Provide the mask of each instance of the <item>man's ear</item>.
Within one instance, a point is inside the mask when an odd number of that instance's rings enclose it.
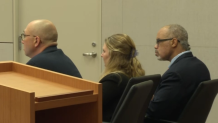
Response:
[[[34,42],[34,46],[37,47],[40,45],[41,41],[40,37],[38,36],[36,36]]]
[[[178,43],[178,40],[175,38],[173,38],[171,42],[171,47],[177,47]]]

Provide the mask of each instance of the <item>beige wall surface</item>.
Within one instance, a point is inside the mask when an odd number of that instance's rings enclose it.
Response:
[[[207,66],[211,74],[211,78],[214,79],[218,78],[216,71],[218,67],[217,60],[218,62],[218,46],[217,35],[218,33],[217,28],[217,24],[218,18],[216,15],[218,8],[217,9],[218,1],[216,0],[212,0],[208,1],[202,0],[138,0],[107,0],[102,2],[102,39],[115,33],[125,33],[131,36],[136,44],[139,55],[138,57],[143,66],[145,70],[147,75],[156,73],[163,74],[166,70],[170,62],[158,61],[154,52],[154,47],[156,40],[156,35],[158,30],[162,27],[169,24],[179,24],[183,26],[188,32],[189,36],[189,42],[191,46],[191,50],[195,56],[204,62]],[[218,121],[217,112],[218,114],[218,96],[214,102],[212,109],[206,123],[213,123]]]
[[[13,50],[13,20],[13,16],[12,10],[13,12],[12,5],[13,0],[1,0],[0,3],[0,13],[1,17],[0,30],[0,61],[14,60],[13,59],[13,55],[14,57]]]
[[[13,9],[12,8],[12,0],[1,0],[0,3],[0,13],[1,17],[0,30],[0,42],[13,42],[13,29],[12,14]]]
[[[6,43],[1,43],[0,41],[0,61],[13,61],[13,53],[14,49],[13,51],[14,47],[13,49],[13,43],[10,42]]]

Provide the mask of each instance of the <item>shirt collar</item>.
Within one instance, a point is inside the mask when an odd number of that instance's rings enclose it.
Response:
[[[190,51],[185,51],[180,53],[172,59],[170,64],[168,68],[170,68],[171,65],[175,62],[177,58],[186,53],[192,52]]]

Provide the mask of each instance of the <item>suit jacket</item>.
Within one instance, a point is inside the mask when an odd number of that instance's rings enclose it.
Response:
[[[111,122],[110,121],[117,105],[127,84],[129,80],[129,79],[126,75],[119,73],[112,73],[107,75],[99,81],[102,83],[103,93],[103,121]]]
[[[154,95],[154,99],[150,102],[150,104],[148,108],[147,115],[152,118],[169,120],[173,121],[177,121],[179,117],[185,106],[197,87],[202,81],[210,80],[210,75],[209,71],[204,63],[195,57],[194,58],[191,52],[182,55],[176,59],[176,60],[166,72],[164,73],[162,77],[161,82],[157,88]]]
[[[29,65],[34,66],[49,70],[65,74],[81,78],[83,77],[80,74],[80,73],[77,68],[74,64],[70,59],[70,58],[65,55],[61,49],[57,49],[57,46],[50,46],[43,51],[37,55],[35,56],[26,63]]]

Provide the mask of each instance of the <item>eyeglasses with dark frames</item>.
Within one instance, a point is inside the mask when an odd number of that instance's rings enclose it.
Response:
[[[26,38],[24,37],[30,36],[31,36],[31,35],[27,35],[23,33],[21,35],[21,39],[24,40]],[[37,37],[33,35],[32,35],[33,37]]]
[[[170,38],[168,39],[156,39],[156,44],[159,44],[160,42],[169,41],[167,40],[172,40],[174,38]],[[179,39],[178,42],[180,42]]]

